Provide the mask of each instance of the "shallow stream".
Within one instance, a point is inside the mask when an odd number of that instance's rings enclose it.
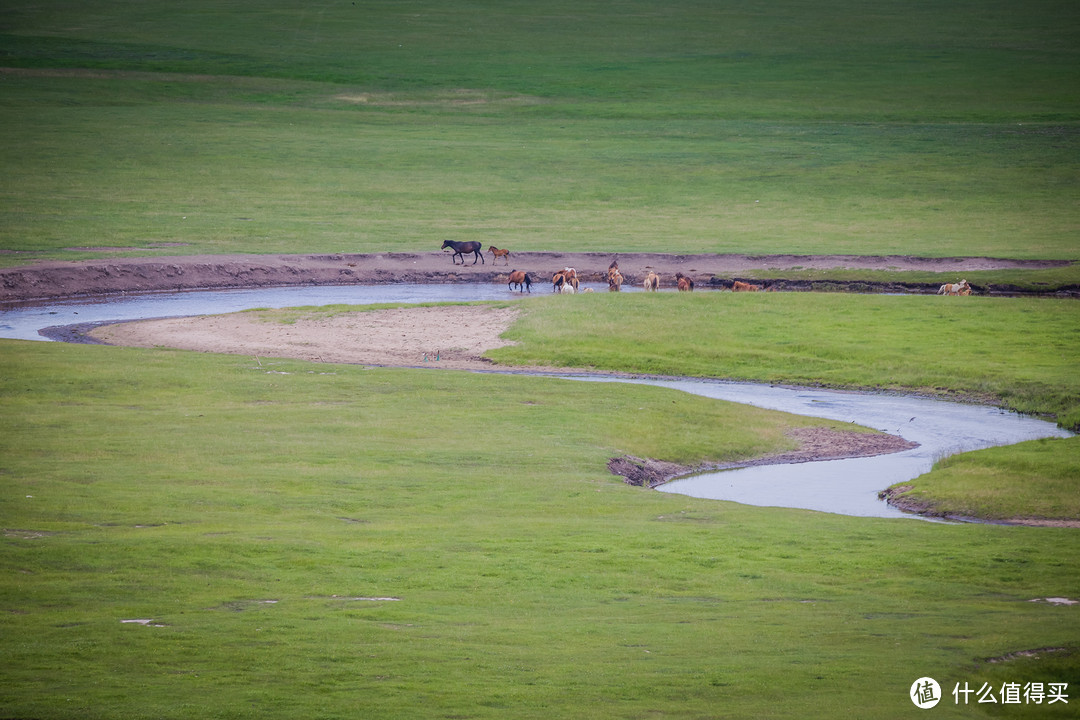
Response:
[[[954,453],[1048,437],[1068,437],[1072,434],[1048,422],[989,407],[890,394],[834,391],[715,381],[634,379],[574,375],[573,380],[649,384],[758,407],[864,425],[919,443],[918,449],[868,458],[761,466],[696,475],[668,483],[660,491],[753,505],[799,508],[857,516],[884,517],[912,517],[878,499],[879,491],[927,472],[935,461]],[[521,298],[501,285],[428,285],[399,284],[372,286],[329,286],[135,295],[0,309],[0,339],[47,340],[39,331],[49,327],[155,318],[228,313],[247,309],[338,304],[409,303]],[[539,286],[537,296],[551,289]]]

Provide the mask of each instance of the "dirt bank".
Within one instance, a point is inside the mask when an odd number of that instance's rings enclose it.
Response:
[[[572,253],[538,252],[512,253],[508,264],[487,254],[483,264],[454,264],[448,251],[420,253],[297,255],[229,255],[123,258],[71,262],[53,261],[0,269],[0,302],[21,302],[125,293],[285,286],[408,283],[505,283],[509,270],[520,269],[531,273],[535,282],[546,283],[553,272],[567,266],[576,268],[585,280],[600,280],[613,260],[617,259],[627,283],[638,286],[649,270],[659,273],[664,287],[673,287],[676,271],[691,277],[699,287],[728,287],[746,271],[815,269],[916,270],[958,274],[978,270],[1049,267],[1070,264],[1066,261],[1035,261],[986,258],[924,258],[905,256],[827,256],[710,254],[686,255],[631,253]],[[913,283],[876,283],[881,291],[936,292],[936,285]],[[811,289],[807,283],[791,283],[778,289]],[[860,290],[873,289],[874,283],[858,283]]]
[[[884,490],[879,494],[879,498],[899,509],[909,513],[958,522],[1044,527],[1059,527],[1080,528],[1080,520],[1072,519],[1053,519],[1034,517],[996,518],[981,518],[944,511],[932,502],[909,494],[914,488],[910,485],[901,485]]]
[[[881,455],[912,449],[918,445],[900,437],[881,433],[864,433],[837,430],[825,427],[808,427],[792,429],[787,435],[800,445],[796,450],[757,458],[749,461],[691,467],[630,456],[624,456],[610,460],[608,466],[610,471],[623,477],[628,484],[654,488],[674,478],[692,473],[705,472],[772,464],[809,462]]]
[[[444,306],[346,313],[338,316],[301,318],[291,325],[271,321],[257,313],[133,322],[96,328],[88,333],[95,340],[117,345],[156,346],[247,355],[273,372],[272,358],[288,357],[314,361],[467,370],[498,369],[483,354],[508,343],[500,337],[517,316],[517,309]],[[0,301],[27,301],[120,293],[296,285],[461,282],[504,282],[508,269],[528,269],[543,284],[549,272],[573,265],[587,279],[599,279],[615,256],[604,254],[525,253],[512,256],[510,265],[452,265],[449,255],[396,253],[381,255],[270,256],[223,256],[129,259],[113,261],[57,262],[0,270]],[[931,269],[941,272],[1040,266],[1033,263],[975,258],[952,259],[713,255],[691,256],[620,254],[617,260],[629,283],[650,269],[668,278],[681,271],[705,285],[750,269],[818,268]],[[815,428],[792,433],[799,449],[738,465],[800,462],[884,454],[908,449],[911,443],[890,435],[844,432]],[[659,461],[625,456],[610,460],[609,469],[629,483],[653,487],[673,477],[697,470],[720,468],[689,468]],[[556,368],[512,368],[516,370],[558,372]],[[1017,524],[1042,524],[1035,521],[1016,520]]]

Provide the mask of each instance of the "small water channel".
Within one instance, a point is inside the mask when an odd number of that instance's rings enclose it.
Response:
[[[805,463],[759,466],[701,474],[679,479],[657,488],[661,491],[759,506],[791,507],[867,517],[912,517],[877,498],[880,491],[893,484],[910,480],[930,470],[935,461],[956,453],[1048,437],[1068,437],[1073,434],[1048,422],[992,407],[886,393],[849,392],[718,381],[674,380],[620,380],[620,382],[641,382],[753,406],[867,426],[919,443],[918,448],[882,456]],[[602,378],[577,378],[598,381]]]
[[[929,470],[936,460],[956,453],[1047,437],[1068,437],[1072,434],[1048,422],[989,407],[890,394],[834,391],[717,381],[634,379],[574,375],[567,378],[581,381],[650,384],[722,400],[871,427],[920,443],[918,448],[884,456],[820,462],[761,466],[696,475],[662,485],[660,491],[753,505],[799,508],[857,516],[882,517],[911,517],[878,499],[878,492],[892,484],[909,480]],[[46,340],[39,332],[48,327],[154,318],[228,313],[258,307],[272,308],[337,304],[410,303],[523,298],[501,285],[402,285],[313,287],[136,295],[0,309],[0,338]]]

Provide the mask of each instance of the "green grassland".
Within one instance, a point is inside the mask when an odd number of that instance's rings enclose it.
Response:
[[[41,257],[79,258],[102,254],[66,248],[134,248],[139,254],[435,250],[444,238],[471,239],[530,250],[973,255],[1076,259],[1078,159],[1078,10],[1056,2],[1009,3],[856,3],[834,0],[826,5],[622,2],[617,11],[605,3],[330,3],[311,8],[273,0],[255,8],[211,2],[129,4],[8,3],[0,43],[3,138],[0,142],[0,243],[7,265]]]
[[[860,295],[829,293],[745,293],[639,294],[614,297],[606,294],[576,297],[571,304],[554,298],[539,310],[535,305],[505,336],[519,343],[490,351],[489,356],[500,362],[580,367],[597,370],[684,376],[736,378],[755,381],[902,391],[970,399],[1055,418],[1061,426],[1075,430],[1080,426],[1080,388],[1076,357],[1080,357],[1080,316],[1073,301],[1044,299],[966,298],[964,303],[941,302],[939,297]],[[1026,517],[1068,519],[1080,517],[1080,437],[970,453],[945,460],[935,471],[914,481],[908,494],[937,512],[990,519]]]
[[[453,372],[389,370],[181,352],[14,342],[1,344],[0,485],[2,686],[0,710],[11,717],[547,717],[717,717],[829,717],[870,706],[879,717],[904,717],[913,710],[906,692],[917,676],[933,675],[950,691],[956,682],[1075,682],[1080,617],[1070,608],[1028,601],[1076,594],[1080,537],[1071,529],[968,526],[853,518],[696,500],[629,487],[607,473],[605,461],[619,452],[693,459],[761,451],[792,418],[654,388]],[[1002,668],[988,660],[1039,647],[1058,649]],[[938,711],[947,717],[985,716],[980,709],[953,706],[951,695]],[[1061,704],[1027,708],[1036,717],[1070,717]]]
[[[1073,300],[969,297],[960,302],[935,296],[892,296],[831,293],[701,293],[613,294],[574,297],[572,302],[545,302],[541,311],[528,313],[505,337],[521,343],[492,350],[488,355],[498,362],[581,367],[612,371],[678,375],[912,391],[959,396],[1000,403],[1020,412],[1053,414],[1065,428],[1080,426],[1080,380],[1076,372],[1076,358],[1080,356],[1080,315]]]
[[[627,487],[603,467],[617,453],[691,462],[753,455],[784,447],[783,429],[805,421],[655,389],[437,371],[382,370],[177,352],[3,341],[0,353],[0,717],[101,718],[910,717],[909,685],[929,674],[944,687],[937,717],[1073,717],[1080,682],[1080,620],[1076,608],[1029,600],[1080,596],[1077,530],[852,518],[690,499]],[[535,250],[976,255],[1077,260],[1080,6],[1057,2],[694,2],[325,2],[44,2],[0,7],[0,264],[124,254],[368,252],[436,249],[444,237]],[[1077,426],[1077,310],[1055,301],[694,293],[531,300],[500,361],[919,390],[990,399]],[[914,482],[915,491],[963,513],[1076,517],[1076,438],[964,454]],[[953,686],[1069,682],[1070,705],[954,705]],[[1032,283],[1077,284],[1075,268],[1005,275]]]

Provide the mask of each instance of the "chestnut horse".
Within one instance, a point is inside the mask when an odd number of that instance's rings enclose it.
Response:
[[[527,291],[531,293],[532,278],[524,271],[519,271],[515,270],[510,273],[509,278],[508,287],[512,292],[514,284],[518,285],[520,291]]]
[[[609,268],[608,275],[609,292],[620,292],[623,281],[623,277],[616,266],[613,268]]]
[[[508,265],[509,261],[510,251],[507,249],[501,249],[494,247],[496,246],[490,245],[487,251],[493,254],[493,262],[499,258],[497,257],[503,257]]]
[[[579,281],[576,272],[573,268],[566,268],[555,273],[552,278],[553,288],[553,292],[560,293],[575,293],[579,286]]]
[[[440,249],[450,248],[454,250],[452,257],[452,262],[456,265],[456,258],[461,255],[462,261],[461,265],[464,265],[464,254],[472,253],[486,265],[482,253],[482,243],[477,241],[459,242],[449,240],[445,240]],[[473,266],[476,262],[476,259],[474,259]]]
[[[736,280],[733,283],[732,292],[754,292],[762,290],[762,286]]]
[[[694,281],[679,271],[676,275],[677,285],[677,289],[681,292],[692,292],[694,288]]]

